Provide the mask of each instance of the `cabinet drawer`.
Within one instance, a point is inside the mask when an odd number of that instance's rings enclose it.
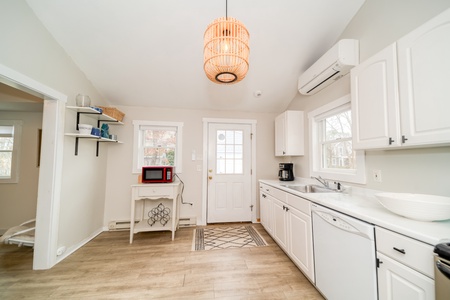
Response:
[[[162,187],[160,186],[156,187],[152,187],[148,186],[150,187],[139,187],[137,193],[138,197],[171,197],[173,192],[173,188],[171,187]]]
[[[376,239],[377,251],[382,253],[426,275],[431,278],[434,278],[433,251],[434,247],[432,246],[416,240],[399,234],[382,228],[376,227]]]
[[[288,193],[287,196],[287,203],[291,206],[295,208],[309,216],[311,216],[311,203],[310,201],[305,199],[298,196],[294,196],[294,195]]]
[[[265,193],[266,193],[283,202],[286,203],[286,197],[287,193],[281,190],[265,184],[261,184],[260,187],[261,187],[260,190],[261,190]]]

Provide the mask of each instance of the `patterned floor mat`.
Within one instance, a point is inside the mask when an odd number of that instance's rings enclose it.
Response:
[[[194,232],[193,251],[236,248],[251,247],[266,246],[267,244],[257,231],[255,230],[253,226],[241,226],[237,227],[216,227],[195,229]]]

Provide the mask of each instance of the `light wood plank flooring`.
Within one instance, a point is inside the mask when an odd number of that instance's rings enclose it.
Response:
[[[0,245],[0,299],[162,299],[324,299],[264,230],[260,224],[253,224],[269,245],[265,247],[203,251],[192,252],[193,228],[182,228],[176,232],[175,241],[171,241],[171,232],[150,232],[137,234],[133,244],[129,245],[129,233],[125,231],[103,233],[50,270],[32,271],[32,249],[24,247],[20,248],[14,245]]]

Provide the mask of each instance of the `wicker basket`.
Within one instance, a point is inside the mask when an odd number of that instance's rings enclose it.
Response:
[[[103,109],[103,114],[107,115],[119,121],[120,123],[123,119],[125,114],[116,108],[114,107],[110,107],[98,106],[98,107]]]

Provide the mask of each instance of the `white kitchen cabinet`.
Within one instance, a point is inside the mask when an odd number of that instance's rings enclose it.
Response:
[[[379,300],[401,300],[405,299],[420,300],[435,300],[434,282],[433,278],[434,274],[433,265],[433,248],[432,246],[377,226],[376,228],[378,271],[378,280]]]
[[[420,145],[450,143],[450,120],[449,116],[450,108],[450,89],[449,85],[450,71],[450,8],[444,12],[405,36],[398,41],[398,65],[400,97],[402,134],[407,137],[406,145]]]
[[[384,148],[390,146],[400,146],[400,129],[397,66],[397,54],[396,45],[395,43],[365,61],[351,70],[352,121],[353,133],[353,149],[359,149]]]
[[[353,149],[387,149],[403,147],[415,147],[444,144],[450,144],[450,119],[448,115],[450,108],[450,89],[447,82],[450,77],[450,31],[450,10],[447,10],[356,67],[351,72],[352,111],[353,127]]]
[[[280,247],[287,252],[288,250],[288,244],[287,223],[286,204],[277,199],[273,199],[273,236],[272,236]]]
[[[286,111],[275,118],[275,156],[299,156],[304,155],[304,111]]]
[[[378,258],[381,262],[381,263],[378,269],[378,278],[379,300],[402,300],[406,299],[411,300],[435,300],[434,282],[432,279],[386,256],[380,253],[377,253]]]
[[[264,184],[260,184],[261,214],[261,222],[266,230],[297,266],[313,283],[314,281],[314,271],[313,250],[312,233],[311,210],[311,202],[298,196],[283,191]]]
[[[267,232],[272,235],[272,227],[273,220],[272,215],[273,207],[273,198],[263,190],[263,186],[260,186],[260,219],[261,223]]]
[[[314,282],[314,261],[313,248],[312,231],[311,208],[311,202],[300,197],[288,194],[288,205],[289,203],[287,214],[288,218],[287,221],[288,243],[288,254],[295,264],[302,270],[304,274],[308,276],[311,281]]]

